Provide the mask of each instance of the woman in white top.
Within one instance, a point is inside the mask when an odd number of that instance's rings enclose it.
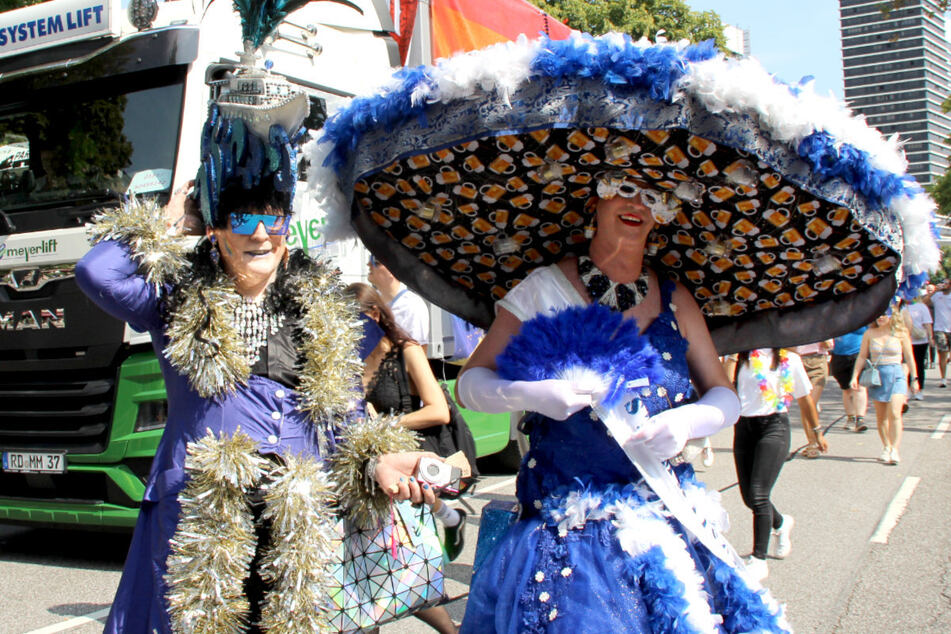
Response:
[[[903,309],[903,313],[910,317],[910,334],[915,366],[911,374],[917,374],[917,385],[918,391],[914,394],[915,400],[922,400],[922,395],[925,379],[925,359],[929,346],[934,344],[933,321],[930,310],[919,298],[910,303]]]
[[[911,384],[913,392],[917,391],[917,373],[909,336],[903,319],[899,313],[890,311],[880,315],[864,334],[852,378],[852,386],[857,387],[859,375],[869,361],[878,371],[880,385],[868,386],[869,397],[875,404],[878,432],[883,445],[879,460],[885,463],[895,465],[900,462],[899,449],[902,432],[902,407],[905,403],[908,391],[902,364],[906,363],[911,371]]]
[[[741,415],[734,428],[734,456],[739,486],[744,502],[753,512],[753,550],[746,569],[762,579],[769,575],[765,558],[770,536],[778,536],[775,557],[784,559],[791,550],[790,536],[794,521],[791,516],[781,514],[771,502],[770,495],[789,452],[790,432],[788,405],[795,397],[811,429],[818,430],[818,414],[810,395],[812,387],[799,355],[785,349],[757,349],[738,354],[735,381],[741,405]]]

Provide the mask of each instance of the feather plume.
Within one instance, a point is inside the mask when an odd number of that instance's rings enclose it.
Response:
[[[582,375],[600,383],[601,402],[608,410],[624,395],[626,382],[644,378],[652,382],[658,382],[662,375],[661,357],[645,338],[640,335],[635,321],[624,319],[621,314],[599,304],[592,304],[586,307],[572,307],[553,314],[542,314],[524,323],[520,332],[496,359],[499,375],[504,379],[533,381],[557,378],[577,381]]]

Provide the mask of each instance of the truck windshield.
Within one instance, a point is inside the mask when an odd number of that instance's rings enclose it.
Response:
[[[126,78],[95,81],[17,96],[6,94],[0,98],[0,209],[8,211],[134,191],[140,193],[167,191],[171,185],[183,99],[183,82],[180,77],[155,81],[141,77],[137,80]]]

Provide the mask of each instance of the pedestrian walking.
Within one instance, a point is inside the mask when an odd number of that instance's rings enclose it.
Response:
[[[862,337],[868,326],[863,326],[852,332],[835,338],[830,361],[830,372],[842,390],[843,405],[847,418],[844,429],[859,433],[867,431],[867,426],[864,422],[868,403],[868,396],[866,388],[860,385],[853,386],[851,382],[856,359],[861,348]]]
[[[779,512],[771,500],[771,494],[788,455],[790,443],[789,405],[795,398],[812,428],[818,432],[818,414],[811,399],[812,386],[799,356],[790,350],[773,348],[739,352],[734,379],[741,405],[740,417],[734,428],[734,458],[739,487],[744,503],[753,513],[753,549],[746,568],[759,579],[765,579],[769,573],[766,558],[770,537],[775,535],[777,544],[774,554],[779,560],[788,556],[792,547],[791,534],[794,524],[793,517]]]
[[[869,397],[875,404],[877,428],[883,446],[878,461],[896,466],[900,461],[899,450],[903,428],[902,421],[902,407],[905,403],[908,390],[902,363],[914,368],[914,363],[910,340],[904,321],[898,312],[890,310],[877,318],[864,334],[850,384],[856,388],[859,384],[859,377],[868,364],[870,376],[878,375],[878,381],[871,380],[868,387]],[[917,376],[912,373],[912,390],[917,390]]]

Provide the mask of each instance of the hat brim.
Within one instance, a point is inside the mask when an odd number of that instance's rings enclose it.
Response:
[[[435,303],[483,327],[493,319],[493,305],[532,270],[586,249],[585,226],[591,219],[584,203],[596,192],[594,177],[607,169],[622,169],[661,190],[678,194],[682,204],[673,222],[655,228],[647,263],[661,276],[679,280],[696,297],[721,352],[771,345],[805,343],[848,332],[878,314],[894,294],[904,246],[901,219],[879,200],[861,193],[847,178],[831,177],[802,156],[800,144],[780,140],[749,113],[726,110],[716,112],[686,93],[675,100],[658,98],[639,86],[606,84],[596,77],[535,77],[509,93],[489,92],[427,105],[424,116],[366,130],[341,172],[340,182],[352,196],[351,223],[368,248],[403,281]]]

